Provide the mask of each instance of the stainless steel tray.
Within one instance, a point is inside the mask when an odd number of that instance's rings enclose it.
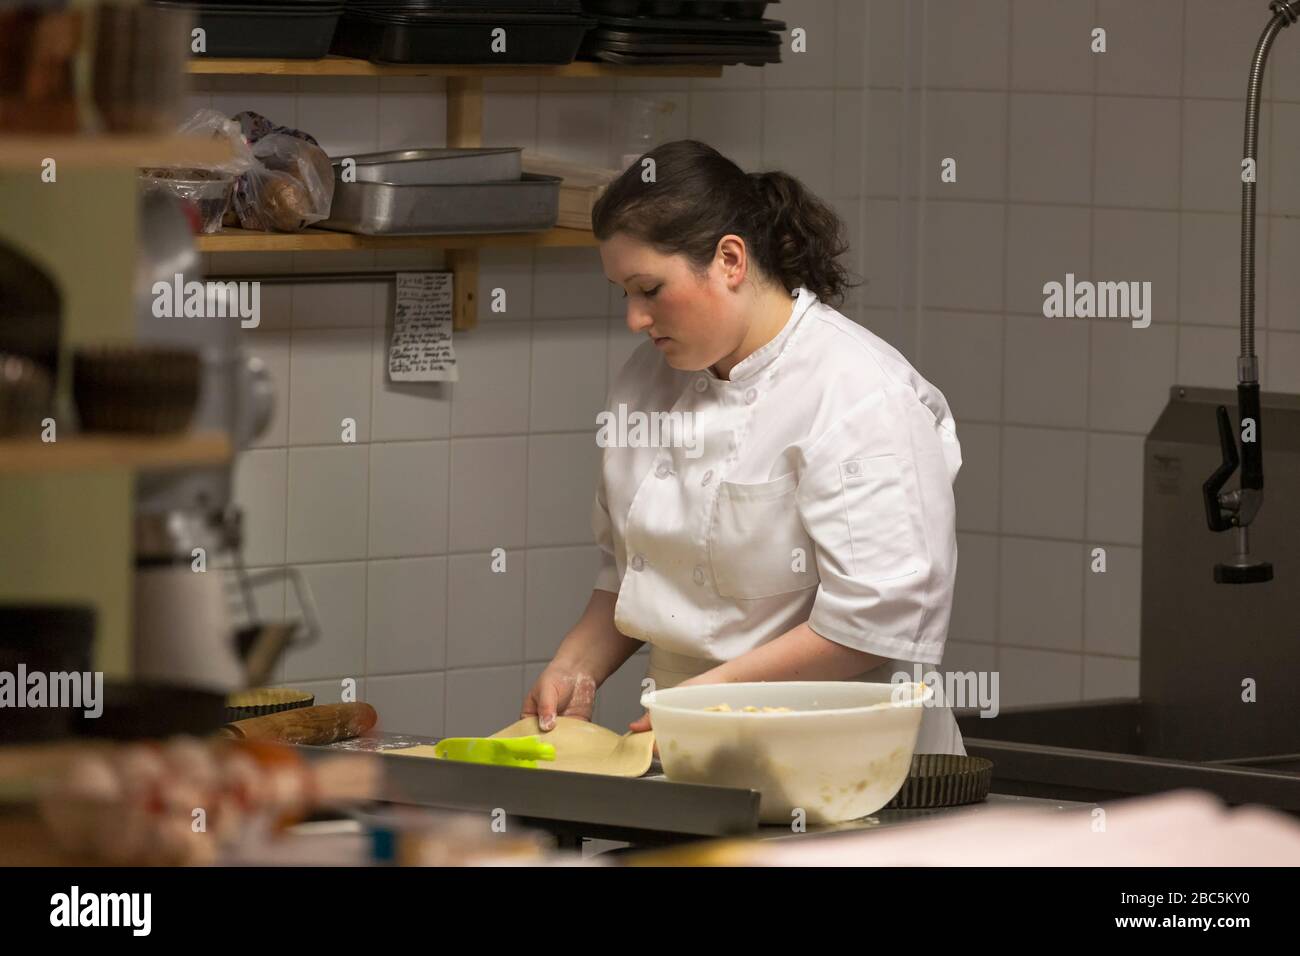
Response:
[[[541,231],[552,228],[557,223],[561,178],[524,173],[518,181],[466,184],[418,185],[360,182],[336,182],[330,218],[316,224],[318,228],[369,235],[523,232]]]
[[[495,182],[520,179],[522,171],[521,157],[522,147],[514,148],[432,148],[399,150],[335,158],[331,161],[337,168],[345,157],[356,162],[356,181],[361,182],[404,184],[449,184]]]

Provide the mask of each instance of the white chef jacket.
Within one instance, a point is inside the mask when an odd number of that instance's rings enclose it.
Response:
[[[940,662],[949,622],[957,557],[953,484],[962,456],[947,401],[888,343],[799,288],[790,318],[775,338],[738,363],[724,380],[711,371],[674,370],[649,339],[634,351],[608,391],[607,418],[628,421],[657,412],[689,412],[696,432],[661,433],[656,440],[626,429],[620,445],[605,445],[591,520],[601,559],[594,587],[618,593],[614,623],[623,634],[652,644],[652,663],[692,675],[743,654],[804,622],[826,639],[889,659],[858,679],[889,682],[894,673]],[[966,753],[948,706],[924,710],[916,753]]]

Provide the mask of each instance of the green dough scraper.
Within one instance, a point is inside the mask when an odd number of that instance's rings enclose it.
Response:
[[[555,760],[555,746],[544,742],[536,735],[514,738],[445,738],[436,744],[434,750],[436,757],[458,761],[517,767],[536,768],[538,760]]]

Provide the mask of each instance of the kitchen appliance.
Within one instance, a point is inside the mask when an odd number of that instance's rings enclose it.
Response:
[[[223,716],[226,693],[265,682],[279,657],[290,644],[313,641],[320,628],[308,583],[296,569],[273,569],[247,574],[242,562],[243,515],[233,503],[233,461],[223,465],[140,473],[136,485],[133,679],[140,684],[180,690],[213,706],[200,712],[215,715],[213,730]],[[265,366],[243,352],[239,314],[229,299],[239,291],[227,283],[210,286],[207,301],[215,314],[202,317],[162,317],[154,314],[154,283],[163,283],[169,296],[174,282],[200,281],[199,261],[186,218],[171,198],[159,193],[141,196],[140,256],[136,279],[137,338],[141,343],[184,347],[199,351],[201,386],[192,427],[227,432],[236,452],[249,444],[268,425],[272,406],[272,385]],[[303,627],[260,622],[252,593],[256,584],[287,577],[294,587],[305,623]],[[248,624],[238,630],[220,565],[225,561],[233,566],[233,578]]]
[[[962,711],[957,718],[968,753],[993,759],[998,792],[1080,799],[1103,799],[1188,785],[1208,790],[1231,802],[1262,802],[1300,814],[1300,590],[1292,583],[1300,568],[1300,496],[1273,497],[1269,521],[1258,526],[1255,543],[1269,553],[1282,578],[1249,588],[1216,587],[1204,572],[1216,556],[1219,540],[1202,526],[1203,494],[1199,477],[1213,467],[1221,448],[1208,422],[1217,406],[1233,400],[1230,391],[1174,386],[1165,409],[1145,441],[1144,454],[1140,677],[1139,698],[1025,708],[1005,708],[993,719]],[[1272,479],[1281,488],[1300,488],[1300,396],[1264,393],[1259,403],[1269,419]]]

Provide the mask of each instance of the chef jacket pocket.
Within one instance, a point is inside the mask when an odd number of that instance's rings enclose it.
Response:
[[[799,476],[791,473],[767,482],[747,484],[720,481],[713,527],[709,545],[711,562],[718,593],[724,597],[754,599],[802,590],[819,584],[813,541],[804,529],[795,501]]]
[[[908,576],[918,571],[923,551],[917,536],[909,509],[903,462],[895,455],[850,459],[840,463],[842,491],[849,530],[854,575],[869,581],[884,581]]]

